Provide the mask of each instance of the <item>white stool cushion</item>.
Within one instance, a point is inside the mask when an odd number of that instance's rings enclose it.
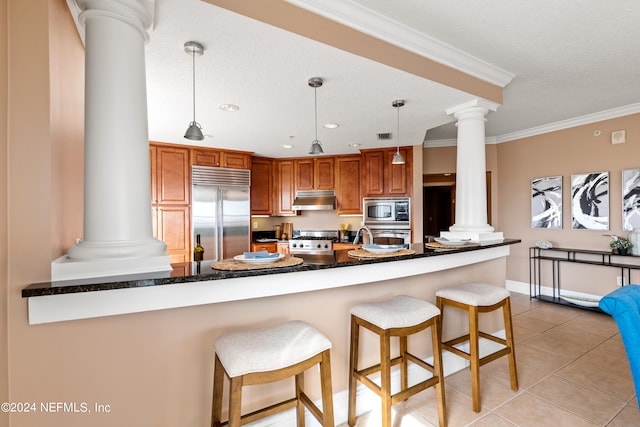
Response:
[[[439,315],[440,311],[436,306],[426,301],[411,296],[400,295],[381,302],[365,303],[357,305],[351,308],[351,314],[369,322],[383,329],[406,327],[417,325]]]
[[[458,286],[440,289],[436,292],[436,296],[459,302],[465,304],[473,306],[490,306],[499,302],[510,296],[509,290],[497,286],[479,283],[467,283]]]
[[[297,364],[331,348],[331,343],[322,333],[303,321],[291,321],[283,324],[258,330],[243,331],[224,335],[215,340],[215,351],[230,378],[254,372],[264,372],[276,370]]]

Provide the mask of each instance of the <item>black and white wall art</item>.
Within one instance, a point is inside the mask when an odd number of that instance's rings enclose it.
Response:
[[[622,216],[623,230],[630,231],[636,228],[640,228],[640,168],[635,169],[622,170]]]
[[[550,176],[552,177],[533,178],[531,186],[531,228],[556,229],[562,229],[562,201],[563,187],[562,176]]]
[[[609,230],[609,176],[608,172],[593,172],[595,173],[576,174],[571,176],[571,197],[572,229],[577,230]]]

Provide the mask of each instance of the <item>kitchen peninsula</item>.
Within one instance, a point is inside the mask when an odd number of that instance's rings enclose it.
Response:
[[[350,257],[347,250],[335,250],[335,262],[322,265],[302,264],[289,267],[226,271],[213,269],[210,262],[173,264],[173,273],[94,278],[32,284],[22,290],[22,298],[28,298],[30,324],[36,324],[148,311],[286,295],[399,279],[453,269],[506,257],[509,253],[509,245],[521,242],[516,239],[508,239],[501,243],[434,250],[427,249],[421,244],[412,245],[415,254],[408,255],[361,259]]]

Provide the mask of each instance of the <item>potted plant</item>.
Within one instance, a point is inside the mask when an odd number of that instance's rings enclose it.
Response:
[[[618,239],[613,240],[610,244],[611,249],[614,254],[616,253],[619,255],[627,255],[627,251],[633,246],[631,242],[627,239],[620,237],[616,238]]]

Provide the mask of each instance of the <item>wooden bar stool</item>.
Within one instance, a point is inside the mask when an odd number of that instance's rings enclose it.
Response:
[[[237,427],[255,421],[291,408],[296,407],[298,427],[304,426],[305,406],[323,427],[334,427],[330,358],[331,342],[321,333],[305,322],[299,321],[291,321],[280,325],[264,329],[232,333],[219,337],[215,343],[215,361],[213,387],[212,418],[212,427],[224,426]],[[295,397],[272,405],[245,415],[241,415],[242,386],[268,383],[295,376]],[[315,365],[319,365],[322,394],[322,411],[315,405],[304,391],[304,372]],[[225,374],[229,380],[229,414],[227,422],[221,422],[221,413],[223,393],[223,382]]]
[[[397,296],[385,301],[360,304],[351,308],[350,376],[348,414],[348,424],[354,427],[356,419],[356,397],[357,381],[361,382],[382,398],[382,427],[391,427],[391,406],[431,386],[435,386],[438,403],[439,426],[446,426],[446,411],[439,330],[440,311],[436,306],[420,299],[407,296]],[[380,336],[380,363],[363,369],[358,369],[359,339],[360,326]],[[428,363],[408,352],[408,336],[431,327],[433,354],[433,364]],[[433,377],[409,387],[408,385],[407,370],[409,361],[431,372]],[[401,390],[391,395],[391,366],[400,365]],[[391,359],[391,337],[399,337],[399,355]],[[380,387],[368,376],[379,371],[382,379]]]
[[[468,312],[469,320],[469,333],[442,343],[442,348],[468,360],[471,368],[473,410],[477,412],[481,411],[480,390],[480,366],[495,360],[508,354],[511,387],[514,391],[518,390],[516,363],[511,317],[510,294],[505,288],[486,284],[474,283],[469,283],[454,287],[442,289],[436,292],[436,304],[442,314],[442,321],[439,326],[441,329],[444,322],[444,306],[451,306]],[[502,339],[484,332],[479,331],[478,314],[490,312],[502,308],[503,312],[504,324],[506,339]],[[483,357],[479,356],[479,340],[480,336],[505,346],[504,348]],[[455,346],[469,341],[469,353],[461,350]]]

